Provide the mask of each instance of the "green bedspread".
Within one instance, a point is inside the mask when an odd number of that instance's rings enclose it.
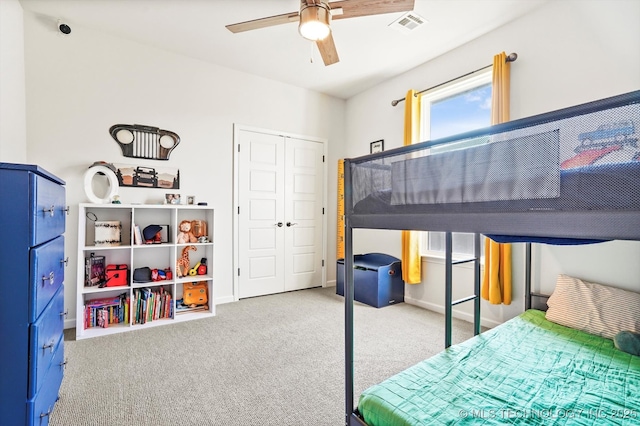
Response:
[[[640,425],[640,358],[615,349],[612,341],[546,321],[544,311],[530,310],[493,329],[444,351],[364,391],[359,400],[358,410],[370,426],[422,425],[484,425],[507,424],[527,425],[538,424],[577,425]]]

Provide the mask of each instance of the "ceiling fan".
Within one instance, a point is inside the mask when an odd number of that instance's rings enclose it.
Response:
[[[331,32],[330,25],[331,19],[342,19],[398,12],[404,12],[413,10],[415,0],[345,0],[328,2],[323,0],[302,0],[299,11],[227,25],[226,28],[235,33],[258,29],[293,22],[299,22],[299,32],[303,37],[316,42],[325,66],[337,63],[339,60],[335,44]]]

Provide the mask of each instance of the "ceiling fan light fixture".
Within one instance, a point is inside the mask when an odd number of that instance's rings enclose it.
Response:
[[[323,2],[312,4],[302,4],[300,12],[299,31],[300,35],[306,39],[313,41],[322,40],[330,34],[330,22],[331,16],[330,9],[327,3]]]

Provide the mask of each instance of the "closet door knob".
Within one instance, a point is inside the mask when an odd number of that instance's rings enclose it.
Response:
[[[283,226],[283,223],[282,222],[278,222],[276,225],[276,226],[281,227]]]
[[[298,224],[297,223],[287,222],[286,225],[288,227],[294,226]]]

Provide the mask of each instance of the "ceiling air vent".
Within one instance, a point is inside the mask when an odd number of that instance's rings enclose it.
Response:
[[[427,22],[427,20],[423,18],[414,12],[411,11],[404,14],[399,18],[390,24],[389,26],[405,34],[408,34]]]

